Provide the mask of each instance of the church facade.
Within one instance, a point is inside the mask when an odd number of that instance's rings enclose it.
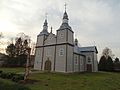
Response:
[[[98,71],[97,54],[98,52],[96,46],[83,47],[79,47],[78,45],[78,41],[76,38],[74,41],[74,32],[70,26],[69,25],[68,20],[69,22],[68,16],[66,11],[65,11],[63,16],[62,23],[59,29],[56,31],[57,33],[56,35],[52,33],[52,29],[51,27],[51,32],[48,32],[48,25],[47,20],[46,18],[43,27],[43,29],[37,37],[37,39],[35,55],[34,69],[37,70],[47,71],[56,72],[72,73],[73,72],[86,72],[84,71],[94,72]]]

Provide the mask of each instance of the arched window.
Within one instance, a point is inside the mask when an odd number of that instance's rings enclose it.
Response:
[[[59,52],[59,56],[63,56],[64,54],[64,49],[62,48],[60,48]]]

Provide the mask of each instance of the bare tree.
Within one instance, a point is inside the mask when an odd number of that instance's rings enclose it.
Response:
[[[30,48],[30,46],[31,40],[29,36],[24,34],[25,33],[20,33],[16,36],[18,36],[16,39],[16,48],[19,48],[15,50],[19,50],[18,51],[19,54],[17,55],[23,54],[28,56],[27,57],[25,68],[24,80],[27,80],[29,75],[30,65],[29,66],[30,62],[31,46]]]
[[[31,55],[34,55],[35,53],[35,46],[36,46],[35,42],[31,42],[31,46],[30,44],[31,50]]]
[[[105,56],[106,59],[109,57],[113,58],[114,56],[114,54],[113,54],[111,49],[107,47],[104,49],[103,50],[102,55]]]
[[[3,33],[1,31],[0,34],[0,52],[5,50],[2,48],[2,45],[4,45],[4,42],[2,41],[1,40],[3,37]]]

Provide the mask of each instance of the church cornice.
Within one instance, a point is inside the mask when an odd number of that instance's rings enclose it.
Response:
[[[69,30],[73,33],[74,33],[71,29],[67,28],[63,28],[65,29],[58,29],[57,31],[65,30]]]
[[[79,53],[73,52],[74,54],[79,55],[86,57],[85,55]]]
[[[74,47],[74,45],[69,43],[63,43],[59,44],[55,44],[47,45],[40,46],[36,46],[36,48],[48,47],[51,46],[64,45],[69,45],[73,47]]]

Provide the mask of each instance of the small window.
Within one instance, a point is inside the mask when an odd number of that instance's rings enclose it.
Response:
[[[83,58],[80,58],[80,65],[83,65]]]
[[[64,49],[62,47],[59,51],[59,56],[63,56],[64,54]]]
[[[63,38],[64,36],[64,34],[62,32],[60,35],[60,38]]]
[[[80,57],[80,65],[83,65],[84,64],[83,57]]]
[[[91,57],[89,55],[88,59],[88,63],[91,63]]]
[[[75,64],[78,64],[77,55],[75,58]]]

